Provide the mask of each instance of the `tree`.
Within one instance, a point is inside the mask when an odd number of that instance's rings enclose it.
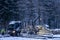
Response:
[[[17,4],[17,0],[2,0],[0,1],[1,3],[0,8],[1,6],[0,11],[0,15],[1,13],[0,18],[1,19],[2,19],[1,25],[2,24],[6,26],[6,23],[7,25],[9,21],[15,20],[19,20],[19,12]]]

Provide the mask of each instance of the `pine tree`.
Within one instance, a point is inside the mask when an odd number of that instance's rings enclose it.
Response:
[[[8,23],[10,21],[15,20],[19,20],[19,12],[17,4],[17,0],[1,0],[0,3],[0,12],[1,16],[0,14],[0,19],[2,19],[1,24],[6,25],[6,23]]]

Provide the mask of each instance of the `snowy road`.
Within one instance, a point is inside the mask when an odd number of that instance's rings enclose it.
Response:
[[[0,40],[60,40],[60,38],[56,38],[50,39],[48,38],[44,39],[40,39],[28,38],[16,37],[3,37],[5,38],[0,38]]]
[[[60,40],[60,35],[53,35],[54,38],[46,38],[48,37],[40,38],[32,38],[20,37],[4,37],[0,38],[0,40]]]

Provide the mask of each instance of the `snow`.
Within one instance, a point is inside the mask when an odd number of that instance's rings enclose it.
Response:
[[[53,37],[59,37],[60,39],[60,35],[58,33],[57,35],[53,35]]]
[[[50,38],[43,39],[39,39],[29,38],[17,37],[3,37],[5,38],[0,38],[0,40],[60,40],[60,38],[54,38],[48,39]]]
[[[48,37],[42,38],[32,38],[20,37],[1,37],[0,40],[60,40],[60,35],[53,35],[53,37],[51,38],[46,38]],[[56,38],[53,38],[54,37]]]
[[[28,38],[16,37],[7,37],[3,38],[0,38],[0,40],[46,40],[44,39],[40,39]]]
[[[21,21],[11,21],[9,24],[21,23]]]
[[[56,31],[60,31],[60,29],[51,29],[49,30]]]

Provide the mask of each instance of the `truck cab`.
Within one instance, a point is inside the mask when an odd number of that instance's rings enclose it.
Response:
[[[22,26],[21,21],[11,21],[8,26],[7,29],[8,34],[10,34],[12,36],[19,36],[20,34],[20,33]]]

